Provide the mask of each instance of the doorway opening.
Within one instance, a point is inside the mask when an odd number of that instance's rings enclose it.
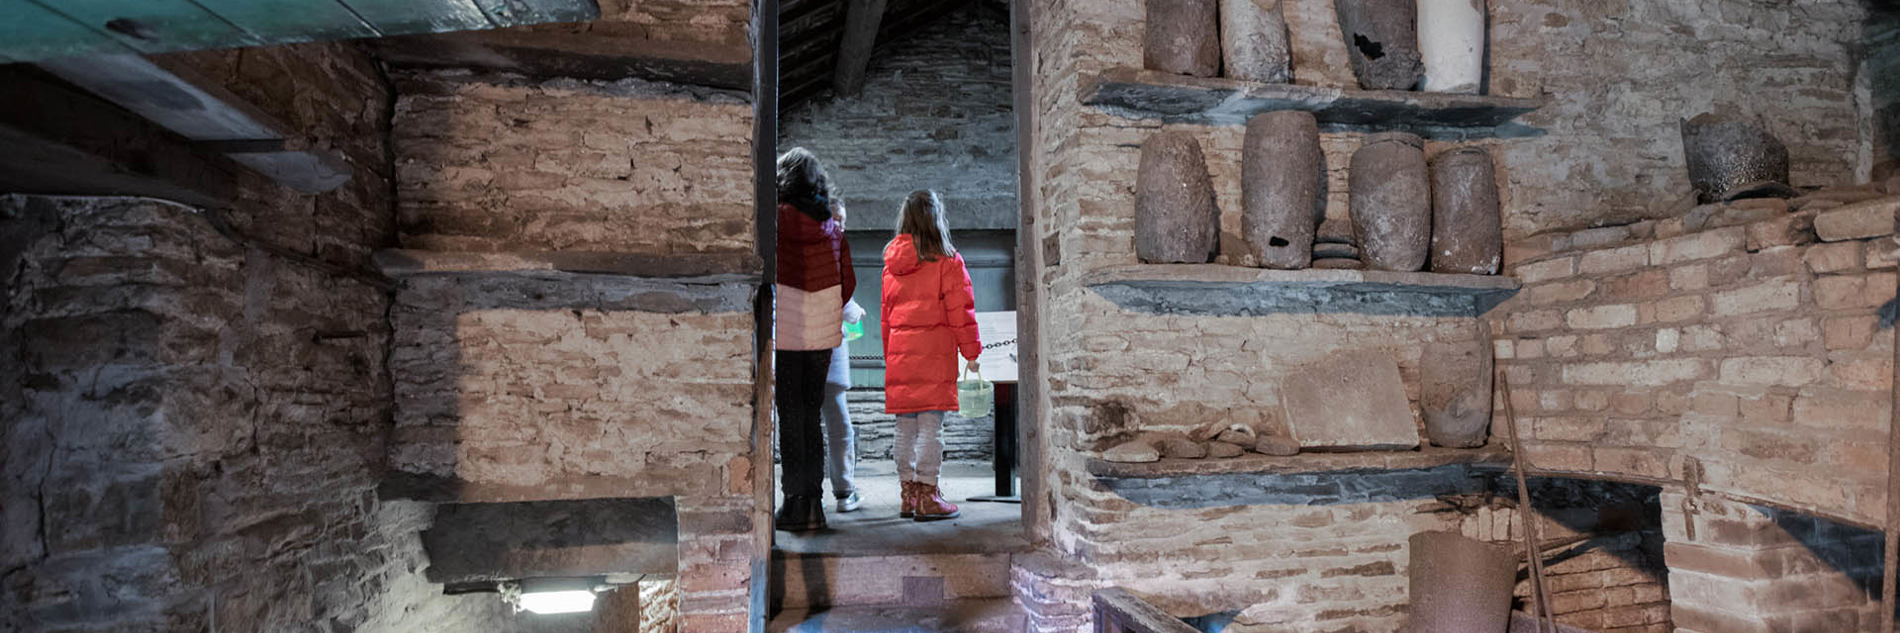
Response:
[[[848,342],[851,388],[845,393],[850,426],[855,432],[855,487],[864,503],[854,512],[838,512],[835,476],[825,484],[827,530],[774,533],[771,600],[774,631],[789,630],[816,618],[897,618],[902,621],[1015,616],[1007,606],[1010,554],[1028,549],[1021,492],[1020,424],[1026,423],[1017,382],[1022,351],[1018,338],[1020,220],[1017,85],[1012,59],[1012,6],[1005,0],[786,0],[779,5],[777,153],[805,147],[823,163],[847,210],[845,227],[857,283],[854,299],[865,311],[862,337]],[[917,189],[935,190],[944,202],[951,236],[968,269],[983,346],[982,375],[997,385],[996,411],[971,419],[949,412],[943,417],[941,489],[946,500],[960,506],[961,517],[924,523],[900,517],[895,450],[896,418],[885,412],[885,362],[880,310],[885,246],[893,239],[905,197]]]

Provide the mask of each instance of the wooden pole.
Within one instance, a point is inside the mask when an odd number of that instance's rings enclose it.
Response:
[[[1526,557],[1530,567],[1533,615],[1539,618],[1539,630],[1557,633],[1556,625],[1550,610],[1545,584],[1543,561],[1539,545],[1541,541],[1537,520],[1533,513],[1527,487],[1526,464],[1517,428],[1512,395],[1504,367],[1499,366],[1496,371],[1496,380],[1503,396],[1507,434],[1511,444],[1512,456],[1512,470],[1516,480],[1520,519],[1525,527],[1523,541]]]
[[[1896,592],[1896,574],[1900,572],[1900,381],[1896,381],[1892,388],[1893,407],[1890,412],[1889,437],[1888,487],[1885,499],[1887,513],[1884,546],[1884,562],[1882,576],[1881,627],[1882,633],[1895,633]],[[1900,330],[1896,330],[1895,358],[1896,367],[1900,367]],[[1900,251],[1894,251],[1894,255],[1900,255]]]

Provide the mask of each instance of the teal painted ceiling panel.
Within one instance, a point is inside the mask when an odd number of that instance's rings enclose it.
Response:
[[[473,0],[347,0],[348,5],[379,31],[387,34],[404,33],[435,33],[451,31],[486,29],[496,26]]]
[[[100,32],[93,30],[39,4],[25,0],[0,0],[0,54],[15,60],[29,60],[97,52],[123,53],[132,51]]]
[[[0,61],[32,61],[97,54],[149,53],[485,29],[544,23],[590,21],[600,16],[596,0],[0,0]]]
[[[239,28],[268,42],[281,43],[373,37],[381,35],[348,7],[333,0],[193,0],[200,5]]]
[[[95,31],[117,40],[128,47],[143,53],[154,53],[256,44],[261,41],[211,13],[190,0],[139,0],[133,3],[122,0],[40,0],[53,10]]]

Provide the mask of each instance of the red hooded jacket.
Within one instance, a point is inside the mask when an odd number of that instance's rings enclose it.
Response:
[[[899,235],[885,248],[881,298],[882,333],[886,363],[886,411],[893,414],[957,410],[956,382],[960,364],[958,357],[975,360],[981,351],[970,278],[960,254],[931,261],[921,261],[910,235]]]

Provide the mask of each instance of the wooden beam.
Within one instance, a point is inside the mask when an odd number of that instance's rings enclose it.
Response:
[[[610,80],[632,78],[738,90],[751,89],[752,51],[747,43],[730,44],[652,40],[629,33],[596,28],[581,33],[556,30],[512,29],[376,39],[371,42],[379,58],[390,65],[425,68],[472,68],[508,72],[538,77],[567,77]]]
[[[888,0],[848,0],[845,30],[841,44],[833,84],[834,90],[842,97],[856,96],[861,92],[886,6]]]
[[[104,101],[25,67],[0,67],[0,85],[7,85],[7,98],[0,100],[0,145],[9,149],[0,153],[0,190],[20,193],[152,196],[200,206],[222,204],[235,196],[237,165],[223,156],[193,146],[172,133]]]

